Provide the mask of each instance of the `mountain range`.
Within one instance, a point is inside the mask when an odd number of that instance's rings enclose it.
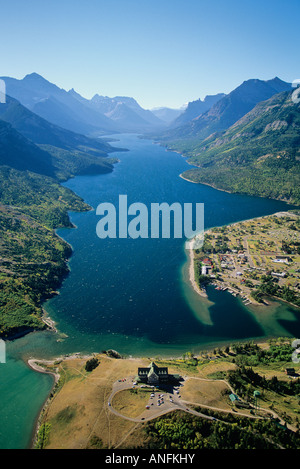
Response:
[[[177,109],[165,107],[152,108],[151,111],[153,114],[157,116],[160,120],[164,122],[168,125],[172,124],[175,121],[177,117],[183,113],[186,107],[185,105],[178,109]]]
[[[149,110],[146,110],[141,107],[134,98],[118,96],[114,98],[103,96],[96,94],[90,101],[90,106],[106,116],[117,124],[119,129],[123,129],[125,131],[135,131],[138,129],[142,129],[146,131],[154,127],[159,129],[163,124],[163,122]]]
[[[184,139],[197,140],[205,139],[213,133],[225,130],[235,123],[258,103],[271,97],[279,92],[291,90],[291,84],[283,81],[277,77],[267,81],[256,79],[252,79],[245,81],[239,86],[225,96],[217,95],[215,103],[206,111],[201,113],[197,116],[191,115],[192,119],[185,122],[183,116],[179,116],[177,121],[182,124],[167,130],[159,135],[159,140],[164,141],[171,141]]]
[[[0,119],[9,123],[20,133],[37,144],[47,144],[66,149],[82,149],[88,147],[93,147],[93,151],[96,151],[104,156],[113,150],[111,146],[102,139],[90,138],[82,134],[79,134],[55,125],[31,111],[14,98],[6,95],[6,103],[2,103],[0,107]]]
[[[190,102],[188,104],[184,112],[179,115],[171,124],[172,127],[179,127],[197,118],[204,113],[210,109],[216,103],[226,95],[224,93],[220,93],[215,95],[207,95],[203,101],[200,99]]]
[[[90,100],[83,97],[73,89],[67,91],[50,82],[36,73],[32,73],[19,80],[11,77],[0,77],[5,82],[7,94],[16,99],[23,105],[33,112],[51,123],[72,131],[83,134],[97,137],[101,135],[123,132],[142,132],[164,127],[165,123],[155,116],[151,111],[145,110],[132,98],[122,97],[109,98],[96,95]]]
[[[190,164],[196,168],[185,171],[182,176],[193,182],[209,184],[218,189],[284,200],[298,205],[300,201],[299,145],[300,141],[300,129],[299,106],[291,99],[293,92],[292,85],[276,77],[270,80],[251,79],[244,82],[228,94],[220,97],[208,110],[195,117],[190,113],[191,119],[184,123],[188,111],[194,109],[197,113],[197,102],[189,104],[185,112],[178,117],[167,129],[152,138],[163,145],[186,156]],[[175,121],[183,123],[177,126]]]
[[[193,167],[184,173],[182,177],[194,182],[209,184],[219,189],[281,199],[300,204],[300,176],[299,172],[300,124],[299,106],[292,99],[291,85],[277,78],[266,81],[255,79],[246,81],[227,95],[221,93],[191,102],[183,109],[162,108],[150,111],[143,109],[134,98],[120,96],[112,98],[96,94],[90,101],[72,89],[66,92],[34,72],[20,80],[4,77],[7,92],[6,103],[0,103],[0,200],[1,270],[0,334],[9,335],[43,327],[41,301],[52,294],[67,271],[66,259],[70,254],[70,247],[55,235],[54,228],[71,226],[68,211],[89,210],[90,208],[81,198],[59,183],[78,174],[111,172],[116,161],[112,153],[123,150],[113,147],[108,141],[117,139],[118,132],[140,133],[182,153]],[[115,135],[115,139],[102,137],[106,134]]]
[[[282,99],[292,93],[292,85],[276,77],[270,80],[248,79],[228,94],[220,93],[190,102],[183,109],[159,108],[161,119],[153,112],[142,108],[133,97],[119,96],[112,98],[97,94],[88,100],[72,89],[66,92],[34,72],[20,80],[4,77],[7,91],[6,103],[0,105],[0,163],[18,170],[28,170],[63,180],[77,174],[93,171],[104,172],[112,170],[115,161],[106,157],[117,149],[98,136],[106,132],[112,134],[119,131],[140,133],[153,138],[169,148],[179,151],[189,158],[189,163],[202,168],[188,171],[188,179],[199,182],[207,182],[218,187],[250,193],[262,193],[272,198],[275,188],[266,190],[266,182],[255,189],[256,184],[252,182],[253,189],[242,179],[242,172],[238,178],[239,184],[231,178],[237,168],[247,168],[246,174],[251,170],[257,181],[262,179],[257,172],[259,167],[263,176],[267,174],[266,166],[270,166],[276,152],[276,168],[280,168],[281,175],[292,167],[297,176],[297,157],[295,150],[299,130],[295,119],[291,128],[288,124],[296,108],[283,104],[283,110],[288,114],[276,120],[273,115],[275,111],[273,97]],[[288,200],[298,200],[296,188],[289,193],[285,185],[284,194],[277,190],[274,196]],[[265,133],[260,132],[265,128],[273,130]],[[260,162],[257,167],[256,154]],[[288,179],[294,180],[293,174]],[[283,186],[278,182],[278,189]]]
[[[223,132],[216,133],[194,145],[192,151],[188,143],[184,154],[188,157],[189,164],[199,167],[196,169],[192,169],[182,173],[184,177],[194,182],[205,183],[224,190],[284,200],[293,203],[300,204],[300,120],[299,105],[295,104],[292,98],[293,91],[283,91],[266,100],[259,103],[249,112]]]
[[[0,107],[0,165],[7,165],[15,169],[29,171],[53,177],[59,180],[64,180],[75,175],[93,171],[98,173],[111,172],[113,159],[108,158],[108,154],[120,149],[114,148],[104,140],[93,138],[64,129],[47,121],[31,111],[13,98],[6,96],[6,103],[2,103]]]

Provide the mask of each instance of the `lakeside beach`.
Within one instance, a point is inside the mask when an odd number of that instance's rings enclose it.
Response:
[[[205,290],[200,288],[196,281],[195,277],[194,262],[195,257],[194,254],[194,249],[189,249],[189,279],[193,289],[194,289],[197,294],[198,294],[202,297],[207,298],[207,294]],[[190,242],[193,243],[193,242],[194,241]]]
[[[222,189],[215,185],[209,183],[203,182],[197,182],[187,178],[188,177],[183,176],[183,173],[179,175],[179,177],[186,181],[194,184],[198,184],[198,185],[202,184],[217,190],[223,192],[230,194],[234,193],[228,190]],[[192,166],[194,166],[194,165],[190,163],[188,161],[186,162]],[[171,151],[173,151],[172,149]]]

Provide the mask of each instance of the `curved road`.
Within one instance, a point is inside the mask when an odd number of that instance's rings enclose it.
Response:
[[[206,419],[215,421],[219,421],[225,424],[228,424],[228,422],[207,415],[187,407],[189,405],[198,405],[219,412],[233,413],[237,415],[249,418],[265,418],[254,415],[250,415],[236,411],[234,412],[227,409],[222,409],[197,403],[183,400],[176,394],[164,392],[164,403],[158,406],[158,394],[155,390],[155,397],[151,399],[149,391],[149,409],[147,409],[138,417],[131,417],[125,416],[113,408],[112,404],[112,400],[115,394],[123,390],[129,389],[133,389],[133,382],[132,378],[129,378],[125,381],[115,382],[107,404],[110,411],[117,416],[134,422],[139,423],[151,420],[172,411],[181,410]],[[264,411],[273,416],[273,418],[277,418],[282,425],[284,423],[277,414],[269,409],[260,408],[260,411]],[[190,378],[186,377],[184,381],[187,379],[196,379],[204,381],[217,381],[203,378]],[[231,392],[235,392],[225,380],[217,380],[223,382],[227,385]],[[288,426],[289,430],[296,431],[296,429],[292,426]],[[169,396],[171,396],[172,401],[170,401]]]
[[[138,423],[151,420],[172,411],[177,410],[182,410],[207,419],[212,420],[217,420],[214,418],[209,416],[188,408],[186,406],[190,403],[179,398],[177,394],[171,394],[167,392],[164,392],[164,403],[159,406],[157,402],[158,398],[157,391],[155,391],[155,397],[151,399],[149,391],[149,403],[148,401],[149,408],[144,411],[139,417],[131,417],[125,416],[113,408],[111,404],[113,398],[115,394],[123,390],[132,389],[133,385],[130,379],[123,382],[118,382],[114,383],[113,388],[108,400],[108,406],[111,412],[116,415],[122,418]],[[169,397],[170,395],[172,399],[172,402]]]

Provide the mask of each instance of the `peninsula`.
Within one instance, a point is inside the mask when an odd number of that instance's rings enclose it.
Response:
[[[204,236],[204,242],[202,247],[191,252],[190,279],[195,291],[202,294],[205,287],[209,282],[218,289],[227,290],[235,296],[239,295],[246,305],[251,304],[268,304],[266,300],[267,296],[278,298],[300,307],[300,217],[297,211],[288,212],[280,212],[273,215],[249,220],[207,230]]]

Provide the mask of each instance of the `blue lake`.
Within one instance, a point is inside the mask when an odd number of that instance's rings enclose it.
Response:
[[[300,323],[299,310],[282,303],[273,304],[267,311],[257,313],[246,308],[239,299],[227,293],[208,288],[208,299],[202,299],[193,290],[188,279],[188,253],[184,248],[184,239],[101,239],[96,236],[96,225],[100,218],[96,213],[97,206],[103,202],[109,202],[118,207],[119,195],[127,195],[128,203],[141,202],[150,208],[150,203],[204,203],[205,229],[270,214],[290,208],[287,204],[277,201],[222,192],[205,185],[191,184],[178,176],[190,167],[183,157],[135,135],[121,135],[115,146],[125,147],[131,151],[112,154],[120,159],[112,174],[79,176],[64,184],[81,196],[93,209],[89,212],[69,214],[77,229],[61,229],[56,232],[73,246],[73,254],[70,260],[70,274],[64,281],[58,295],[46,302],[45,309],[56,323],[59,334],[47,332],[30,334],[7,345],[8,363],[0,366],[0,399],[9,392],[7,384],[11,378],[21,391],[13,393],[12,398],[6,397],[5,408],[0,409],[0,419],[6,418],[5,432],[0,430],[0,448],[11,447],[24,447],[29,444],[34,419],[52,384],[51,377],[41,375],[27,368],[23,360],[30,357],[47,358],[75,352],[99,352],[109,348],[114,349],[125,355],[154,357],[159,355],[173,356],[229,342],[280,335],[300,336]],[[37,397],[33,399],[33,409],[22,418],[19,412],[27,398],[32,401],[27,380],[32,380]],[[17,413],[19,433],[14,432]]]

